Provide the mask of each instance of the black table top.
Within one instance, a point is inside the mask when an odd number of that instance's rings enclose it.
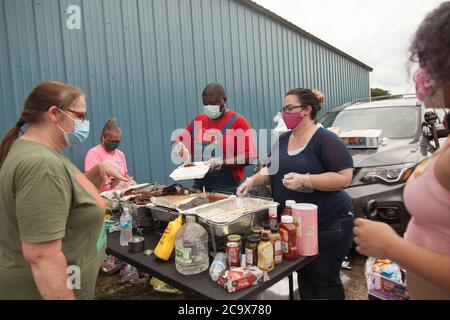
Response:
[[[179,273],[176,269],[173,254],[171,259],[167,262],[158,259],[154,254],[147,256],[142,253],[130,253],[128,247],[122,247],[120,244],[120,233],[116,232],[108,235],[108,240],[107,253],[121,259],[137,268],[150,274],[187,294],[191,294],[200,299],[225,300],[247,300],[252,298],[298,270],[302,268],[315,259],[317,257],[300,257],[296,260],[290,261],[285,260],[282,264],[276,266],[273,272],[269,272],[270,280],[258,285],[247,288],[234,293],[230,293],[210,279],[209,269],[199,275],[185,276]],[[149,229],[144,231],[145,241],[145,249],[150,249],[154,250],[160,238],[161,237]]]

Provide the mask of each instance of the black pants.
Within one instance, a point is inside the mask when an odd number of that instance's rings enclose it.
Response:
[[[322,299],[333,300],[345,300],[345,291],[340,276],[341,265],[353,242],[353,234],[354,216],[350,212],[347,216],[342,217],[329,228],[325,230],[320,231],[318,235],[319,249],[319,257],[304,268],[298,271],[298,279],[300,292],[302,300]]]

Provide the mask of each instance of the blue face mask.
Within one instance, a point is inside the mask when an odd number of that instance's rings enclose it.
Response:
[[[75,122],[75,128],[73,132],[67,132],[62,128],[58,125],[59,129],[63,131],[66,142],[68,146],[71,146],[76,144],[80,144],[86,141],[89,135],[90,127],[90,123],[88,120],[82,121],[78,119],[74,119],[64,111],[60,110],[61,112],[67,116],[72,120]]]
[[[204,107],[203,105],[204,112],[208,117],[209,118],[213,120],[218,119],[222,114],[221,110],[220,112],[221,106],[219,105],[205,105]]]

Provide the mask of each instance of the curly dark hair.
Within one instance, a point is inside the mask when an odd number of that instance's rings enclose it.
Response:
[[[415,35],[410,48],[411,53],[410,58],[411,62],[419,62],[421,67],[427,71],[433,80],[440,84],[446,83],[450,82],[450,1],[446,1],[428,15],[421,24]]]

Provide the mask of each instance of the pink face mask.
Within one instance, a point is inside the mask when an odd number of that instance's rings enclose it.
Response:
[[[294,112],[292,113],[284,112],[283,111],[282,116],[287,128],[289,129],[293,129],[295,128],[303,121],[304,117],[301,112]]]
[[[421,68],[419,68],[414,75],[414,79],[416,87],[416,92],[417,98],[421,100],[422,101],[433,93],[434,87],[434,81],[431,80],[428,74],[425,69]]]
[[[424,102],[427,107],[432,108],[445,108],[444,93],[443,88],[437,87],[435,81],[431,79],[431,78],[425,69],[421,68],[417,70],[414,76],[414,80],[416,84],[416,94],[419,99]]]

